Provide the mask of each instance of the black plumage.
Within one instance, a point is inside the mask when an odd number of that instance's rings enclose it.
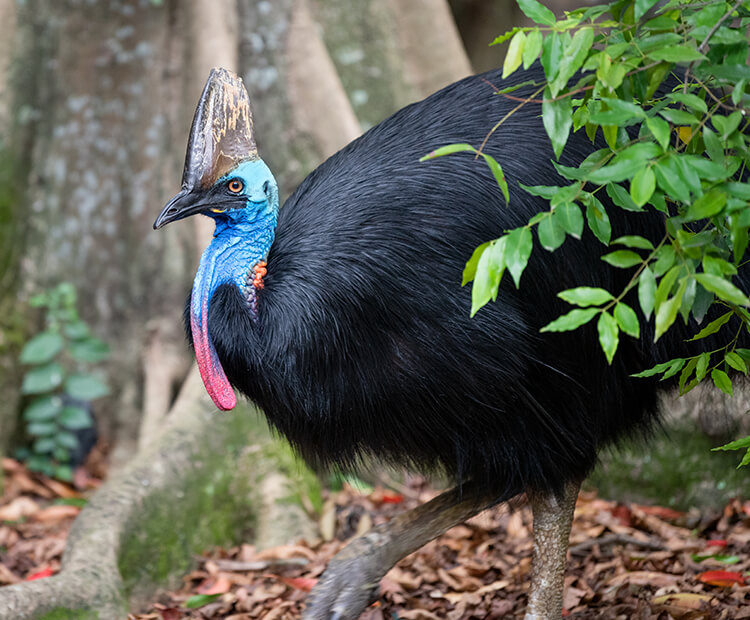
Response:
[[[557,291],[580,285],[600,286],[618,294],[633,272],[611,267],[599,258],[607,249],[586,229],[580,241],[569,239],[552,254],[537,245],[517,291],[506,274],[498,299],[469,319],[470,287],[460,288],[462,268],[476,246],[526,222],[549,204],[521,190],[517,184],[550,185],[561,181],[550,161],[553,155],[543,128],[538,102],[520,108],[489,139],[484,150],[502,163],[510,187],[511,203],[507,206],[486,164],[466,152],[419,164],[418,159],[436,147],[459,141],[479,145],[495,123],[517,103],[495,93],[489,83],[501,83],[498,71],[464,79],[394,114],[331,157],[304,180],[280,211],[276,236],[269,254],[265,287],[257,294],[258,320],[253,320],[237,287],[220,286],[210,304],[209,331],[228,379],[262,408],[270,422],[313,464],[351,466],[364,454],[420,468],[440,468],[461,480],[474,479],[504,499],[523,490],[558,491],[568,481],[580,481],[594,465],[600,448],[626,435],[648,431],[657,419],[657,381],[629,376],[672,357],[689,354],[684,340],[695,329],[680,322],[655,345],[650,327],[644,323],[640,341],[623,335],[613,365],[607,365],[593,323],[571,333],[540,333],[539,328],[571,308],[554,296]],[[657,240],[664,234],[664,216],[652,211],[632,214],[613,206],[602,192],[598,193],[612,221],[613,237],[638,233]],[[575,166],[595,148],[581,131],[571,136],[560,161]],[[530,87],[514,92],[514,96],[530,96]],[[521,72],[509,82],[529,79]]]

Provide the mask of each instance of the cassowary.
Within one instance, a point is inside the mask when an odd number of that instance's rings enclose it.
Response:
[[[537,248],[517,290],[505,280],[497,299],[470,318],[470,290],[460,287],[463,265],[477,245],[525,222],[549,204],[517,187],[558,182],[538,106],[522,106],[489,139],[484,150],[502,163],[512,193],[507,208],[489,168],[466,153],[421,164],[418,159],[438,146],[458,142],[479,145],[495,123],[516,105],[492,89],[543,76],[520,73],[502,84],[498,72],[466,78],[396,113],[329,158],[308,176],[280,210],[277,183],[256,150],[247,91],[239,78],[226,70],[213,70],[200,100],[191,131],[181,191],[165,206],[154,228],[199,213],[215,219],[216,231],[201,260],[186,314],[187,329],[207,391],[221,410],[235,407],[234,386],[260,406],[270,422],[312,465],[351,467],[367,456],[420,469],[438,469],[458,479],[457,488],[354,541],[335,558],[312,594],[306,618],[355,618],[371,600],[380,578],[403,556],[486,507],[526,492],[533,510],[535,542],[527,618],[560,618],[566,549],[577,491],[603,447],[625,436],[647,432],[656,420],[657,382],[630,375],[685,352],[689,327],[679,325],[653,345],[653,330],[644,321],[640,339],[625,338],[611,366],[605,362],[593,324],[571,333],[540,333],[540,328],[567,310],[554,293],[581,284],[622,291],[631,274],[599,259],[605,249],[588,231],[552,253]],[[613,237],[636,232],[660,240],[664,229],[663,216],[656,212],[628,213],[612,206],[600,192],[612,222]],[[575,166],[595,148],[581,132],[571,136],[560,161]],[[528,97],[529,86],[513,94]]]

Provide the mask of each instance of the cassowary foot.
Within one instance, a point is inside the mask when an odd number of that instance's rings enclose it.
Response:
[[[390,568],[386,563],[382,553],[387,537],[376,529],[354,540],[335,556],[319,581],[312,591],[303,615],[303,620],[350,620],[358,618],[368,605],[376,600],[380,580]]]
[[[343,620],[356,619],[376,597],[379,581],[398,561],[455,525],[464,521],[498,500],[494,497],[485,497],[467,483],[462,490],[453,489],[408,512],[401,514],[388,523],[379,526],[363,536],[354,540],[335,556],[320,580],[311,593],[308,604],[303,614],[303,620]]]

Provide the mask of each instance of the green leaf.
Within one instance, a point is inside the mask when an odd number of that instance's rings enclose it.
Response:
[[[712,449],[712,451],[723,451],[736,450],[741,449],[750,448],[750,436],[746,436],[746,437],[739,439],[718,447]]]
[[[678,389],[680,394],[685,394],[697,383],[694,381],[687,383],[696,367],[698,358],[691,358],[684,367],[680,375],[678,383]]]
[[[638,143],[628,147],[613,158],[610,164],[592,172],[587,176],[591,182],[596,183],[620,182],[633,177],[645,164],[647,160],[658,155],[660,151],[658,146],[653,143],[647,142],[645,143]]]
[[[662,116],[675,125],[684,126],[689,126],[698,124],[699,120],[692,114],[686,111],[672,108],[664,108],[658,113]]]
[[[608,363],[611,364],[617,349],[619,341],[619,331],[617,322],[613,316],[606,312],[602,312],[597,323],[597,328],[600,346],[605,354]]]
[[[62,409],[62,399],[58,396],[53,395],[35,398],[26,408],[23,413],[23,419],[27,422],[42,422],[54,419]]]
[[[692,204],[688,209],[685,221],[693,221],[711,217],[721,212],[727,201],[727,197],[725,192],[718,189],[713,189],[696,200]]]
[[[509,192],[508,185],[501,166],[492,156],[482,153],[482,156],[489,167],[496,181],[502,192],[507,205],[509,202]]]
[[[73,340],[79,340],[85,338],[89,336],[89,329],[87,325],[82,321],[75,321],[77,322],[70,323],[64,326],[63,331],[67,337]]]
[[[503,79],[512,74],[522,63],[524,49],[526,42],[526,34],[522,31],[518,31],[511,40],[507,51],[503,65],[502,76]]]
[[[509,39],[517,33],[521,28],[519,27],[515,27],[501,35],[497,36],[489,45],[492,46],[497,45],[503,43]]]
[[[614,204],[628,211],[639,212],[644,210],[634,203],[628,191],[623,187],[615,183],[608,183],[606,186],[606,191],[608,195],[612,200]]]
[[[661,147],[665,150],[668,148],[670,139],[670,127],[668,122],[658,117],[650,117],[646,120],[646,124],[649,130],[653,135]]]
[[[476,248],[467,262],[464,268],[462,278],[462,286],[464,286],[468,283],[474,280],[477,268],[477,265],[482,254],[489,246],[491,242],[485,242]]]
[[[585,309],[575,309],[557,318],[545,326],[541,328],[540,332],[560,332],[573,330],[590,321],[600,310],[596,308],[587,308]]]
[[[666,371],[660,379],[661,382],[673,376],[679,372],[685,364],[686,360],[680,358],[671,361]]]
[[[476,152],[476,149],[471,145],[464,143],[457,143],[444,146],[434,150],[419,159],[420,162],[459,152]]]
[[[537,228],[537,233],[541,244],[547,251],[553,251],[559,247],[565,240],[565,231],[562,227],[558,225],[556,218],[551,215],[541,220]]]
[[[568,139],[572,123],[572,102],[570,97],[564,97],[557,100],[553,100],[549,87],[544,90],[544,97],[542,105],[542,119],[545,130],[551,141],[556,159],[558,160]]]
[[[603,304],[614,299],[613,295],[604,289],[600,288],[583,286],[562,291],[557,296],[569,303],[584,307]]]
[[[586,217],[589,228],[603,245],[609,245],[611,234],[611,226],[609,218],[605,209],[601,203],[595,196],[588,194],[586,198]]]
[[[53,435],[58,431],[57,423],[52,422],[35,422],[27,425],[27,432],[34,437],[45,437]]]
[[[64,448],[70,450],[75,450],[78,448],[79,444],[77,437],[72,433],[68,431],[61,431],[55,436],[55,440],[58,447]]]
[[[557,186],[527,186],[523,184],[519,183],[519,185],[523,190],[532,195],[542,197],[548,200],[554,197],[556,193],[561,189]]]
[[[658,2],[658,0],[635,0],[634,7],[634,17],[636,21],[639,21],[648,11],[652,6]]]
[[[109,346],[97,338],[89,338],[87,339],[71,343],[69,349],[70,355],[77,361],[92,363],[96,363],[105,360],[109,355]]]
[[[730,320],[734,313],[734,312],[730,310],[716,319],[712,321],[697,333],[696,335],[689,339],[689,341],[693,341],[701,339],[718,332],[724,324],[725,324]]]
[[[203,606],[217,599],[222,594],[212,594],[208,595],[202,594],[197,594],[188,598],[183,604],[185,608],[190,609],[195,609]]]
[[[543,38],[542,34],[537,28],[528,32],[523,54],[523,68],[528,69],[538,57],[542,49]]]
[[[673,157],[659,161],[653,168],[658,185],[668,196],[682,202],[689,202],[690,198],[690,190],[685,181],[681,176],[678,166],[675,165]]]
[[[621,331],[635,338],[640,337],[640,325],[636,313],[631,307],[624,303],[621,302],[616,304],[613,314]]]
[[[563,46],[563,37],[562,33],[554,32],[545,37],[543,42],[541,58],[541,63],[544,69],[547,80],[550,81],[557,75],[561,61]]]
[[[750,301],[744,293],[729,281],[719,276],[703,273],[699,273],[694,276],[702,286],[707,290],[711,292],[724,301],[738,305],[745,306],[749,305]]]
[[[21,390],[21,394],[40,394],[51,391],[61,385],[64,377],[64,371],[61,365],[56,362],[52,362],[43,366],[35,367],[26,373],[23,379]]]
[[[684,364],[685,360],[683,359],[676,359],[658,364],[651,368],[630,376],[635,377],[643,378],[656,375],[666,371],[672,375],[679,371]]]
[[[732,382],[728,375],[723,371],[715,368],[711,372],[711,377],[713,382],[715,386],[728,395],[732,397],[733,393]]]
[[[674,93],[670,93],[665,97],[670,101],[684,104],[688,108],[701,114],[706,114],[708,111],[705,101],[696,95],[689,93],[676,92]]]
[[[643,259],[635,252],[628,250],[618,250],[602,256],[601,259],[615,267],[622,268],[628,268],[642,263]]]
[[[522,12],[530,19],[536,23],[542,24],[548,26],[555,24],[556,20],[554,13],[536,0],[518,0],[518,5]]]
[[[748,370],[746,365],[743,359],[735,352],[727,352],[724,359],[727,364],[734,369],[747,375]]]
[[[33,444],[32,447],[33,452],[39,455],[50,453],[54,450],[56,446],[54,438],[49,436],[39,437]]]
[[[20,362],[24,364],[39,364],[49,362],[62,350],[63,344],[63,340],[60,334],[54,332],[46,331],[37,335],[27,342],[23,348],[20,355]]]
[[[715,133],[707,127],[704,126],[702,134],[707,153],[712,161],[721,164],[724,162],[724,145]]]
[[[472,304],[470,316],[474,316],[478,310],[496,296],[499,284],[505,269],[504,252],[507,237],[502,237],[490,243],[482,253],[478,261],[472,289]]]
[[[557,74],[553,80],[549,83],[549,88],[551,92],[552,96],[557,96],[564,87],[568,81],[581,67],[594,41],[594,28],[586,26],[579,29],[575,34],[570,42],[565,48],[559,67]]]
[[[532,249],[532,238],[531,231],[525,227],[515,229],[508,234],[505,251],[505,262],[517,288],[519,287],[521,276],[528,262]]]
[[[583,217],[580,208],[574,203],[564,203],[557,206],[554,210],[552,216],[561,227],[569,234],[575,238],[580,239],[583,229]]]
[[[681,305],[683,295],[687,287],[687,281],[683,280],[675,295],[671,298],[657,305],[655,320],[655,330],[654,343],[658,340],[674,322]]]
[[[678,63],[695,61],[704,59],[706,57],[694,48],[685,45],[676,45],[659,48],[650,52],[646,55],[655,60]]]
[[[73,480],[73,472],[72,468],[68,465],[56,465],[54,468],[53,476],[61,480],[69,482]]]
[[[93,421],[88,411],[82,408],[73,406],[69,406],[64,408],[60,414],[58,421],[64,427],[68,429],[75,430],[87,428],[91,428],[93,425]]]
[[[639,277],[638,290],[638,298],[641,309],[646,319],[649,320],[653,310],[656,288],[656,278],[651,270],[648,266],[644,268]]]
[[[648,240],[643,237],[636,235],[624,235],[612,241],[612,244],[620,244],[628,247],[647,250],[653,250],[654,248],[653,244]]]
[[[591,113],[590,118],[590,122],[603,125],[625,125],[636,119],[646,119],[646,115],[641,106],[631,102],[623,100],[607,98],[601,100],[604,109]]]
[[[654,173],[650,167],[645,167],[637,172],[631,181],[630,190],[630,194],[635,204],[641,207],[647,203],[655,190],[656,182]]]
[[[106,384],[94,375],[80,373],[69,376],[65,383],[64,389],[67,394],[73,398],[84,401],[91,401],[100,398],[109,394],[109,390]]]
[[[710,353],[704,351],[698,358],[696,365],[696,381],[702,381],[706,374],[710,360]]]

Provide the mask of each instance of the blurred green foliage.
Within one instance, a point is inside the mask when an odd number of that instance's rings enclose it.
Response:
[[[87,325],[78,315],[76,290],[71,283],[61,283],[48,291],[35,296],[29,301],[32,307],[45,309],[45,328],[25,343],[20,355],[20,362],[28,367],[22,381],[21,392],[29,399],[22,413],[26,432],[31,440],[30,448],[19,451],[19,456],[30,469],[66,480],[72,479],[71,454],[80,447],[76,432],[92,428],[94,423],[89,411],[89,403],[108,394],[109,389],[100,372],[92,372],[93,368],[107,359],[110,350],[106,344],[91,334]]]

